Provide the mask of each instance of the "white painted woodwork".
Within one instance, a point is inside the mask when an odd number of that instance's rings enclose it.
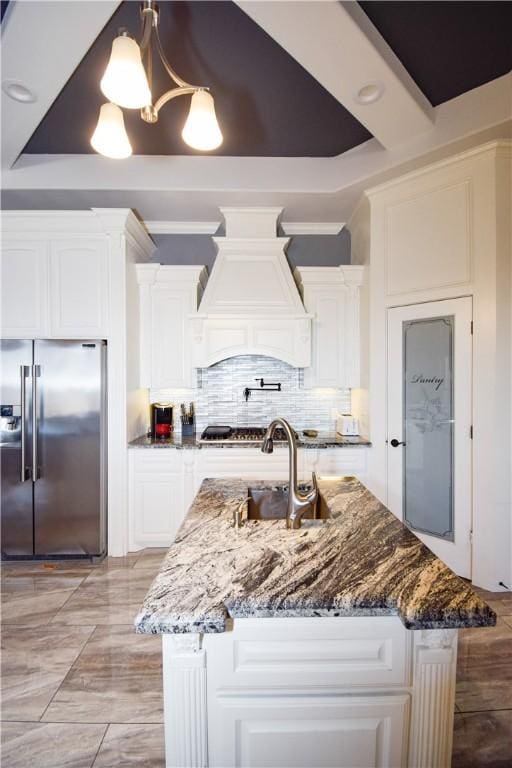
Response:
[[[309,449],[302,451],[303,473],[306,477],[314,471],[320,476],[340,476],[347,475],[356,477],[364,483],[366,483],[367,470],[367,461],[368,449],[364,446],[352,448]]]
[[[368,486],[387,505],[387,417],[386,413],[387,343],[386,317],[388,308],[467,296],[473,296],[473,371],[467,387],[471,391],[474,437],[472,448],[472,576],[474,584],[490,590],[500,590],[512,580],[511,484],[510,459],[511,424],[510,405],[510,357],[512,329],[508,318],[512,299],[510,244],[510,179],[512,175],[511,141],[490,142],[434,163],[371,189],[348,225],[352,235],[352,263],[369,265],[362,303],[364,390],[357,399],[359,420],[371,431],[372,447],[369,452]],[[409,217],[413,218],[415,226],[411,228]]]
[[[194,488],[186,471],[189,467],[184,460],[185,451],[173,450],[129,450],[129,519],[130,523],[129,550],[136,551],[146,547],[161,547],[170,546],[192,500]]]
[[[25,314],[23,319],[10,297],[5,304],[1,335],[17,338],[105,338],[107,342],[108,458],[108,553],[113,556],[126,555],[129,546],[127,442],[141,434],[147,428],[148,392],[140,388],[138,344],[139,334],[139,296],[134,263],[150,259],[154,245],[135,215],[129,209],[94,209],[90,211],[3,211],[2,216],[3,241],[2,246],[2,296],[12,294]]]
[[[166,768],[204,768],[208,765],[206,687],[206,652],[200,648],[200,635],[164,635],[162,637],[163,654],[165,725]]]
[[[195,371],[192,364],[191,349],[191,315],[196,312],[206,278],[206,268],[199,266],[167,266],[156,264],[137,264],[137,276],[140,288],[141,324],[140,347],[140,386],[156,389],[175,388],[190,388],[195,386]]]
[[[75,239],[71,240],[50,240],[50,336],[56,338],[105,338],[108,334],[108,305],[109,287],[108,264],[108,244],[105,238],[88,239]]]
[[[472,456],[470,431],[472,422],[471,391],[468,386],[472,373],[472,299],[468,297],[388,309],[388,377],[387,394],[388,432],[387,436],[388,508],[400,519],[404,519],[403,491],[404,487],[404,463],[407,446],[392,447],[389,441],[394,438],[407,443],[407,438],[404,432],[404,387],[403,324],[408,321],[446,316],[454,316],[453,355],[453,442],[453,496],[454,540],[450,541],[418,531],[413,531],[431,550],[457,574],[464,578],[471,579],[471,514]]]
[[[68,227],[63,225],[60,233],[53,227],[45,227],[43,211],[37,219],[28,213],[17,218],[3,214],[3,227],[8,233],[2,244],[2,336],[14,338],[106,338],[108,334],[109,273],[108,240],[104,234],[93,238],[78,232],[70,236]]]
[[[409,648],[406,636],[395,617],[385,616],[377,623],[374,617],[344,618],[341,626],[338,618],[323,617],[321,644],[318,646],[319,629],[314,619],[298,618],[293,621],[293,632],[288,618],[274,618],[271,622],[248,618],[241,622],[236,632],[227,633],[218,643],[211,641],[208,654],[214,653],[214,663],[209,669],[208,683],[216,690],[281,689],[286,690],[321,687],[327,690],[350,688],[371,689],[381,685],[391,689],[407,687],[410,682]]]
[[[436,187],[433,179],[432,188],[413,198],[407,197],[389,205],[386,210],[385,239],[387,284],[386,291],[389,296],[469,283],[472,276],[472,255],[470,222],[471,186],[469,179],[454,185],[442,188]],[[428,238],[417,237],[420,232],[429,232]]]
[[[309,768],[320,765],[327,768],[396,768],[403,765],[404,739],[409,696],[358,696],[330,697],[325,694],[321,696],[301,696],[296,698],[253,696],[218,696],[209,741],[209,765],[213,768]]]
[[[280,207],[223,207],[219,208],[225,223],[225,236],[230,239],[249,238],[276,238],[277,227],[283,209]]]
[[[48,244],[43,241],[6,236],[4,228],[1,253],[1,332],[3,338],[44,338],[49,334],[48,309]]]
[[[213,768],[256,768],[331,766],[335,768],[449,768],[453,723],[457,630],[407,631],[396,616],[377,617],[234,619],[226,632],[200,635],[163,635],[164,713],[167,767],[209,766]]]
[[[304,386],[309,388],[316,387],[351,388],[359,387],[359,290],[363,277],[363,268],[359,266],[347,266],[334,267],[302,267],[295,270],[297,283],[301,286],[305,307],[313,315],[312,326],[312,353],[311,366],[304,369]]]
[[[338,235],[345,226],[345,222],[303,222],[297,221],[289,222],[281,221],[281,229],[284,234],[288,236],[299,235]]]
[[[409,745],[409,767],[414,768],[450,768],[452,760],[453,725],[455,701],[455,686],[457,651],[457,630],[427,630],[414,633],[414,675],[415,683],[412,696],[411,733]]]
[[[277,219],[281,209],[276,208],[220,209],[225,218],[227,237],[213,238],[218,252],[213,268],[197,313],[193,319],[193,362],[198,367],[206,367],[229,357],[244,354],[261,354],[281,359],[296,367],[304,367],[311,363],[311,316],[305,311],[285,255],[288,238],[276,238]]]

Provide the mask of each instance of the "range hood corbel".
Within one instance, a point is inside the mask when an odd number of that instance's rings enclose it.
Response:
[[[269,356],[280,359],[296,367],[307,367],[311,365],[311,315],[306,313],[285,254],[289,238],[277,237],[277,224],[282,208],[222,208],[221,212],[226,222],[226,237],[213,237],[218,253],[197,313],[192,316],[192,345],[194,366],[207,367],[229,357],[252,354]]]

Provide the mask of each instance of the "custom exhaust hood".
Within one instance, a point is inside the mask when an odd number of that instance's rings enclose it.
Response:
[[[257,354],[278,358],[296,367],[307,367],[311,365],[311,316],[305,310],[285,254],[289,238],[277,236],[277,224],[282,208],[221,208],[226,225],[226,237],[213,237],[218,253],[198,310],[192,317],[192,348],[193,364],[198,367],[208,367],[224,359],[238,355]]]

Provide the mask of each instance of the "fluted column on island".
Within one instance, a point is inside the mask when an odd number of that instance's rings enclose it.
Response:
[[[163,634],[163,662],[166,768],[206,768],[208,763],[207,750],[206,668],[206,653],[201,647],[201,634],[187,634],[181,635]]]
[[[414,655],[414,673],[411,723],[409,745],[409,768],[449,768],[451,764],[455,691],[455,675],[457,655],[457,630],[444,630],[426,630],[415,632]]]

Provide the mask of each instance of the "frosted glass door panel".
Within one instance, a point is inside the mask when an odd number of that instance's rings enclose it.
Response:
[[[454,437],[453,348],[454,316],[410,320],[403,324],[403,359],[404,363],[403,410],[403,432],[405,443],[403,475],[403,517],[407,524],[413,529],[452,541],[454,537],[453,460]]]

